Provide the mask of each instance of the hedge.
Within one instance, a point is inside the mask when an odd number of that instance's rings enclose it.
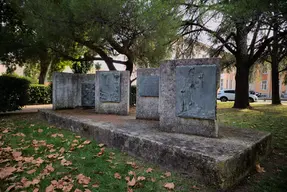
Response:
[[[28,104],[32,105],[41,104],[51,104],[52,98],[52,88],[51,86],[47,86],[38,84],[31,84],[28,91],[29,95],[29,97]]]
[[[30,81],[24,78],[12,75],[3,75],[1,76],[0,77],[0,112],[12,111],[19,110],[25,105],[27,104],[28,100],[28,91],[30,83]]]
[[[132,85],[130,88],[130,106],[135,106],[136,104],[136,86]]]

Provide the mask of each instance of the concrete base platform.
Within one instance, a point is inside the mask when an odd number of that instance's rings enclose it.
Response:
[[[220,127],[219,138],[209,138],[198,136],[162,132],[158,130],[159,125],[159,121],[136,120],[134,116],[101,115],[93,113],[93,110],[84,110],[76,109],[74,110],[63,110],[59,111],[45,110],[40,110],[41,116],[49,122],[56,125],[70,130],[90,139],[94,139],[109,146],[128,152],[129,154],[160,165],[165,168],[173,170],[182,173],[208,185],[212,185],[218,188],[226,189],[237,183],[249,173],[255,166],[256,161],[268,154],[271,148],[271,134],[247,129],[226,128]]]

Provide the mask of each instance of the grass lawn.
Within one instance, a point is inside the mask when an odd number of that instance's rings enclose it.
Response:
[[[208,186],[203,186],[191,180],[149,164],[137,160],[117,150],[107,148],[101,144],[91,141],[86,140],[68,131],[58,129],[38,119],[36,115],[16,115],[12,116],[0,116],[0,192],[5,191],[41,191],[63,191],[104,191],[108,192],[135,191],[170,191],[174,187],[173,191],[215,191]],[[272,132],[274,149],[272,154],[264,161],[259,164],[265,169],[264,173],[254,173],[233,189],[229,191],[243,192],[244,191],[286,191],[287,187],[287,106],[255,105],[253,109],[243,110],[231,109],[232,103],[219,103],[218,108],[218,115],[219,123],[225,125],[231,125],[240,128],[249,128]]]

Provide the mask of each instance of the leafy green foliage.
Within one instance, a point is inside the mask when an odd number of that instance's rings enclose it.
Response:
[[[30,82],[26,79],[11,75],[3,75],[1,76],[0,77],[0,111],[3,112],[9,111],[20,110],[23,106],[27,104],[28,100],[28,91]]]
[[[136,104],[136,92],[137,94],[136,90],[136,86],[132,85],[130,88],[130,106],[135,106]]]
[[[29,95],[28,105],[29,104],[51,104],[52,100],[52,91],[51,86],[48,86],[36,84],[31,84],[28,91]]]
[[[83,61],[79,62],[74,62],[72,65],[72,71],[75,73],[85,74],[89,72],[93,65],[93,62],[89,61]]]
[[[85,47],[92,51],[92,56],[98,55],[107,62],[112,59],[111,57],[121,54],[126,56],[130,70],[136,64],[144,66],[151,66],[158,65],[159,61],[167,55],[169,50],[169,44],[176,36],[180,20],[178,9],[178,4],[174,1],[150,0],[138,1],[114,0],[107,1],[103,0],[95,1],[88,0],[78,1],[72,1],[64,0],[55,2],[47,1],[35,0],[26,2],[25,7],[26,20],[29,25],[36,29],[39,34],[47,39],[51,38],[55,41],[57,38],[62,41],[61,45],[57,45],[57,49],[66,54],[68,50],[75,48],[71,44],[75,45],[77,44]]]

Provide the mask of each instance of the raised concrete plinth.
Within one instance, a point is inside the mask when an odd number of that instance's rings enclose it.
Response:
[[[127,152],[131,155],[143,158],[144,160],[158,164],[163,167],[169,169],[182,173],[208,185],[214,185],[215,187],[225,189],[237,183],[249,173],[255,166],[256,161],[265,156],[270,151],[271,141],[271,134],[247,129],[221,127],[219,134],[219,138],[209,138],[198,136],[173,133],[161,132],[157,129],[159,126],[159,121],[136,120],[134,116],[128,116],[106,115],[94,114],[93,110],[80,110],[63,110],[59,111],[45,110],[40,111],[41,116],[49,122],[56,125],[70,130],[90,139],[94,139],[98,142],[103,143],[110,147],[114,147]]]

